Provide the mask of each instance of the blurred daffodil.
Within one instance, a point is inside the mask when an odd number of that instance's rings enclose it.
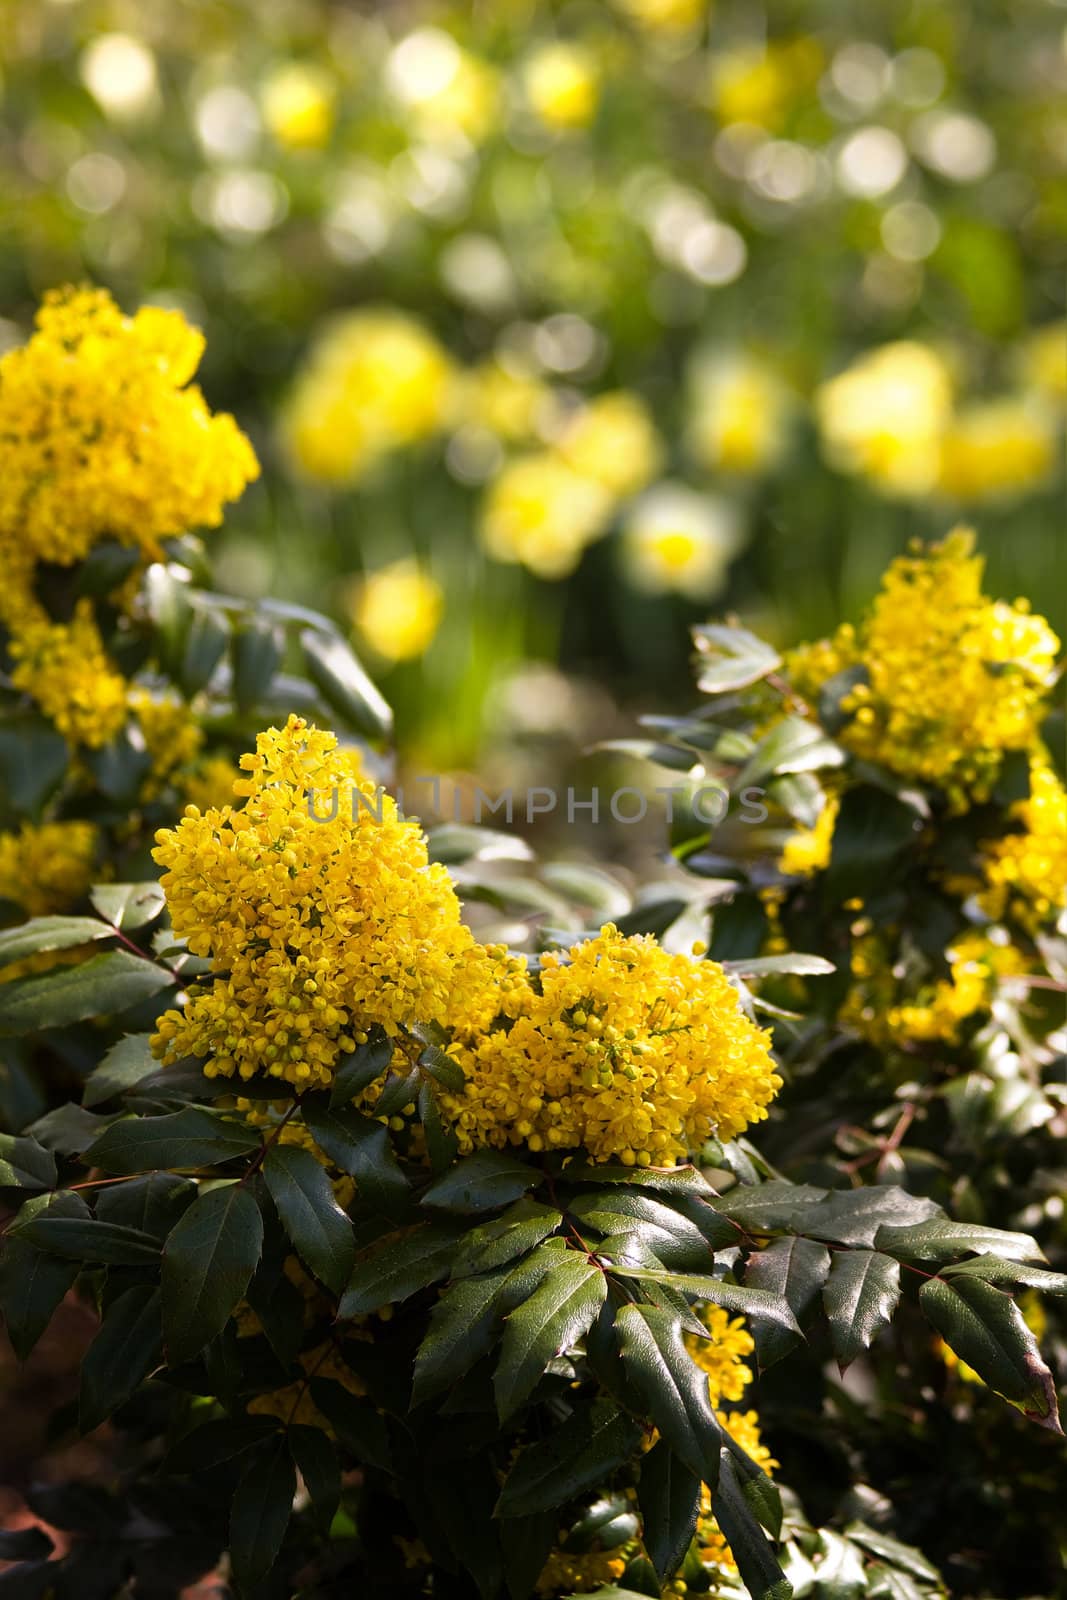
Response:
[[[319,67],[289,61],[276,67],[262,84],[260,99],[264,121],[278,143],[289,149],[320,149],[328,142],[334,123],[336,86],[332,77]]]
[[[582,407],[567,424],[558,445],[561,456],[576,471],[598,484],[619,499],[627,498],[645,487],[654,476],[662,461],[662,444],[645,405],[635,394],[620,391],[598,396]]]
[[[564,131],[587,126],[595,116],[599,98],[599,84],[596,66],[588,52],[580,46],[560,41],[540,46],[527,59],[523,67],[522,80],[527,101],[539,119],[550,129]]]
[[[742,539],[736,507],[720,497],[699,494],[682,484],[663,481],[635,502],[626,519],[623,531],[623,555],[627,573],[636,587],[651,592],[677,592],[695,599],[711,597],[723,589],[729,564],[741,547]]]
[[[1019,374],[1024,384],[1031,386],[1046,397],[1063,405],[1067,402],[1067,320],[1048,324],[1031,332],[1024,341],[1019,356]]]
[[[528,440],[541,432],[548,422],[554,409],[552,390],[529,368],[517,362],[491,359],[468,370],[459,383],[456,409],[462,420],[486,429],[501,439],[516,442]]]
[[[711,107],[717,119],[725,125],[740,123],[752,124],[773,132],[782,125],[791,107],[808,95],[822,68],[822,53],[817,41],[808,37],[769,44],[749,43],[713,53],[710,65],[709,95]]]
[[[603,532],[612,507],[612,498],[602,486],[577,472],[551,450],[520,456],[505,466],[488,490],[482,514],[481,533],[486,552],[500,561],[523,564],[542,578],[562,578],[575,569],[584,548]]]
[[[778,464],[788,443],[791,417],[796,398],[769,363],[747,352],[707,352],[698,358],[690,372],[691,404],[689,443],[695,457],[712,469],[741,474],[755,474]]]
[[[939,487],[943,493],[963,502],[983,502],[1014,498],[1039,488],[1049,479],[1057,458],[1058,428],[1048,405],[1018,397],[1007,397],[962,408],[951,422],[943,438]]]
[[[883,345],[861,356],[854,364],[819,388],[814,400],[824,451],[829,461],[840,470],[865,476],[886,495],[903,498],[923,496],[936,486],[940,468],[942,436],[950,419],[952,400],[951,376],[944,362],[934,350],[918,342],[905,341]]]
[[[438,582],[414,560],[403,559],[380,569],[355,585],[351,594],[351,615],[360,632],[380,658],[391,663],[410,660],[423,654],[436,635],[444,609],[444,594]]]

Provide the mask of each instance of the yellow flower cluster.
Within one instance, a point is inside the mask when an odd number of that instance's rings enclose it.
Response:
[[[80,599],[70,624],[33,620],[13,637],[9,651],[16,664],[11,678],[15,687],[29,694],[59,731],[69,742],[99,749],[116,736],[127,718],[127,682],[111,665],[95,622],[90,600]]]
[[[479,946],[461,921],[459,903],[445,868],[428,862],[426,840],[415,823],[401,819],[394,802],[363,779],[358,756],[338,747],[336,738],[293,716],[284,728],[259,735],[256,754],[240,758],[246,776],[233,785],[244,806],[199,811],[191,805],[177,828],[160,830],[155,852],[175,931],[196,955],[210,958],[216,977],[183,1010],[165,1013],[152,1043],[165,1062],[189,1053],[205,1059],[205,1074],[249,1078],[261,1072],[304,1088],[330,1083],[338,1058],[352,1051],[375,1023],[396,1039],[407,1024],[444,1022],[458,1014],[475,1030],[485,1025],[497,1007],[492,981],[504,953]]]
[[[1012,807],[1013,820],[1021,825],[1021,831],[1009,833],[985,843],[982,852],[987,887],[978,899],[985,913],[998,920],[1008,914],[1033,934],[1063,912],[1067,885],[1067,792],[1051,767],[1040,757],[1031,761],[1029,796]]]
[[[689,447],[696,458],[712,470],[746,475],[768,470],[779,462],[788,444],[791,416],[797,401],[771,363],[747,351],[713,352],[706,352],[695,361],[690,372],[690,398]]]
[[[1042,617],[1030,615],[1024,602],[992,602],[981,593],[983,559],[975,554],[973,533],[959,528],[941,543],[897,559],[890,565],[870,614],[858,629],[846,624],[831,639],[793,651],[788,666],[800,694],[813,700],[826,680],[846,668],[864,667],[867,679],[851,690],[842,707],[853,715],[837,737],[860,757],[881,763],[900,776],[942,787],[957,809],[988,797],[1005,752],[1032,748],[1036,738],[1060,641]]]
[[[957,413],[947,429],[941,444],[939,487],[948,497],[972,503],[985,503],[1013,497],[1046,483],[1056,465],[1059,446],[1057,421],[1047,405],[1009,396],[963,408]]]
[[[488,490],[482,512],[481,533],[484,547],[497,560],[525,565],[536,574],[549,579],[567,576],[577,565],[584,549],[604,533],[617,507],[648,485],[662,459],[662,444],[645,406],[634,396],[622,391],[599,396],[581,408],[563,424],[553,447],[515,457],[505,465]]]
[[[296,382],[283,423],[284,438],[296,463],[307,476],[330,483],[354,483],[388,453],[435,434],[444,423],[450,409],[455,381],[450,358],[432,334],[417,320],[393,309],[374,309],[345,314],[324,328]]]
[[[41,916],[66,910],[83,897],[93,880],[98,831],[93,824],[78,819],[34,824],[24,821],[17,832],[0,832],[0,900],[10,901],[22,908],[28,916]]]
[[[597,937],[572,948],[569,961],[546,955],[538,982],[514,980],[502,998],[494,1025],[461,1032],[457,1055],[468,1077],[463,1094],[446,1097],[443,1105],[465,1152],[480,1146],[524,1145],[532,1150],[583,1150],[595,1161],[618,1159],[628,1165],[672,1165],[713,1135],[729,1139],[763,1116],[781,1081],[775,1073],[767,1035],[752,1024],[740,1009],[737,995],[718,964],[666,953],[650,936],[624,937],[609,923]]]
[[[259,470],[250,445],[229,415],[211,416],[198,388],[189,385],[203,349],[203,338],[176,312],[148,306],[126,319],[104,290],[66,289],[46,295],[31,340],[0,359],[0,432],[5,444],[5,469],[0,491],[0,599],[4,620],[14,627],[31,607],[27,558],[68,565],[86,556],[96,541],[113,538],[139,549],[146,558],[158,557],[161,539],[197,525],[218,525],[224,503],[235,498]]]
[[[354,586],[351,595],[351,613],[358,629],[380,658],[389,663],[416,658],[424,653],[436,634],[444,609],[444,593],[434,577],[414,560],[402,559],[377,570]]]
[[[952,975],[922,984],[911,999],[901,999],[902,977],[890,962],[884,941],[872,931],[861,935],[852,947],[851,968],[854,984],[839,1014],[839,1021],[871,1042],[884,1047],[901,1044],[939,1042],[951,1045],[959,1044],[962,1025],[988,1008],[999,979],[1024,973],[1029,967],[1024,956],[1011,943],[999,943],[977,929],[959,936],[945,951]]]
[[[569,1596],[597,1591],[604,1586],[617,1583],[627,1566],[628,1555],[621,1552],[619,1548],[606,1551],[568,1551],[564,1545],[552,1551],[537,1581],[537,1592],[544,1596]]]
[[[797,829],[788,836],[779,859],[779,869],[784,875],[806,877],[826,869],[830,861],[833,837],[840,805],[839,796],[829,796],[825,802],[814,827]]]
[[[156,797],[179,768],[186,767],[196,760],[202,748],[203,734],[190,709],[173,694],[155,695],[142,686],[134,686],[128,691],[128,704],[135,717],[152,763],[150,775],[142,787],[142,798],[146,800]]]

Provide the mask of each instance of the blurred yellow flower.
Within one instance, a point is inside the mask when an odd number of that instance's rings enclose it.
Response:
[[[433,434],[443,425],[452,399],[453,369],[447,352],[421,323],[399,311],[386,308],[348,313],[326,325],[297,378],[281,427],[293,459],[307,475],[329,482],[353,482],[384,454]]]
[[[487,492],[481,518],[481,536],[486,551],[497,560],[522,564],[543,578],[562,578],[575,569],[584,548],[603,532],[612,507],[612,498],[601,486],[576,471],[551,450],[524,455],[506,464]]]
[[[774,466],[782,456],[788,443],[790,418],[796,402],[789,389],[769,363],[748,352],[706,352],[693,363],[690,374],[691,408],[688,436],[693,456],[712,469],[743,474],[756,473]]]
[[[436,27],[422,27],[405,36],[392,50],[387,67],[387,81],[394,98],[406,108],[420,137],[435,138],[458,134],[475,145],[482,143],[500,122],[501,98],[498,74],[488,63],[466,51],[448,34]]]
[[[361,633],[379,656],[394,663],[423,655],[435,636],[443,613],[444,595],[437,581],[413,560],[400,560],[370,575],[356,586],[352,599],[352,616]]]
[[[729,564],[742,544],[736,507],[717,496],[702,495],[678,483],[662,482],[640,498],[629,511],[623,530],[623,558],[627,574],[636,587],[651,592],[675,591],[696,599],[711,597],[723,588]]]
[[[97,837],[96,826],[84,821],[69,820],[34,824],[24,821],[17,832],[0,832],[0,899],[16,903],[31,917],[67,910],[84,896],[93,880]]]
[[[1048,324],[1031,332],[1024,341],[1018,355],[1019,376],[1022,382],[1063,405],[1067,400],[1067,320]]]
[[[554,407],[552,389],[520,363],[493,358],[470,369],[458,380],[456,406],[458,418],[486,429],[501,438],[513,442],[525,441],[536,435],[551,417]]]
[[[779,859],[779,869],[784,875],[809,877],[829,866],[833,836],[840,804],[838,796],[831,796],[826,799],[814,827],[795,830],[787,838]]]
[[[522,79],[526,99],[537,116],[546,126],[555,130],[569,130],[587,126],[596,114],[599,97],[599,85],[596,67],[589,53],[583,47],[560,41],[540,46],[527,59],[523,66]]]
[[[750,43],[713,53],[710,68],[709,96],[711,109],[722,124],[749,123],[773,131],[779,128],[788,112],[810,89],[817,79],[822,66],[822,52],[815,39],[802,38],[768,44]]]
[[[815,394],[815,407],[824,451],[829,461],[840,470],[866,476],[887,495],[907,498],[925,495],[936,485],[940,469],[942,436],[950,420],[952,393],[949,371],[940,356],[929,347],[914,341],[890,343],[865,354],[840,374],[822,385]]]
[[[619,391],[598,396],[582,407],[566,425],[557,446],[562,457],[574,470],[597,483],[619,499],[628,498],[646,486],[658,470],[663,454],[661,441],[644,404],[635,394]]]
[[[1067,893],[1067,793],[1042,752],[1030,762],[1030,795],[1012,808],[1013,819],[1022,829],[984,843],[982,850],[987,888],[978,900],[988,915],[999,918],[1009,914],[1033,934],[1062,913]]]
[[[944,493],[960,501],[981,502],[1012,498],[1037,488],[1047,481],[1055,466],[1058,453],[1058,428],[1051,412],[1044,403],[1020,397],[1007,397],[963,408],[950,422],[942,442],[939,489]]]
[[[81,599],[70,623],[34,622],[13,637],[9,650],[16,665],[10,679],[14,687],[28,693],[59,732],[70,742],[98,749],[115,738],[127,718],[127,682],[113,669],[96,625],[89,599]]]
[[[638,26],[651,32],[682,32],[694,27],[709,15],[711,7],[707,0],[612,0],[615,7]]]
[[[334,125],[336,86],[332,77],[320,67],[288,61],[275,68],[262,85],[260,98],[264,122],[278,143],[290,149],[319,149],[327,143]]]

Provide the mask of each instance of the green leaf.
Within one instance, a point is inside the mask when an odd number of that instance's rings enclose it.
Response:
[[[553,1512],[541,1512],[530,1516],[509,1518],[501,1533],[507,1594],[510,1600],[529,1600],[557,1539],[557,1518]]]
[[[777,722],[759,742],[737,777],[734,787],[739,791],[746,786],[760,783],[765,777],[814,771],[842,765],[846,753],[829,738],[818,724],[794,715],[787,715]]]
[[[369,1401],[354,1394],[335,1380],[312,1377],[309,1384],[309,1392],[316,1407],[328,1420],[344,1445],[366,1464],[387,1472],[393,1470],[386,1421]]]
[[[71,754],[65,741],[50,724],[35,716],[5,716],[5,725],[0,726],[0,770],[3,774],[6,801],[16,814],[35,817],[44,803],[57,788],[66,774]]]
[[[80,1270],[80,1264],[45,1253],[14,1232],[9,1231],[0,1242],[0,1304],[11,1344],[19,1360],[26,1360],[48,1325],[57,1307],[74,1283]],[[85,1220],[91,1213],[79,1194],[60,1191],[35,1197],[24,1205],[19,1214],[22,1219],[52,1215]]]
[[[131,1088],[157,1069],[158,1064],[150,1051],[150,1034],[126,1035],[110,1048],[86,1081],[83,1093],[83,1105],[88,1108],[99,1105]]]
[[[409,1186],[395,1158],[387,1127],[380,1122],[350,1108],[331,1110],[323,1097],[304,1099],[302,1106],[303,1119],[315,1142],[338,1169],[355,1179],[360,1198],[373,1208],[391,1216],[402,1209],[409,1195]]]
[[[212,610],[199,606],[193,610],[185,636],[183,652],[176,676],[183,693],[189,699],[207,685],[226,651],[230,637],[230,627]]]
[[[1030,1236],[969,1223],[957,1222],[947,1217],[938,1216],[910,1227],[883,1226],[879,1228],[874,1241],[876,1246],[903,1259],[925,1261],[943,1261],[958,1253],[992,1254],[1005,1258],[1026,1261],[1043,1262],[1046,1258],[1034,1239]]]
[[[437,1044],[431,1043],[424,1046],[418,1058],[418,1066],[429,1074],[440,1086],[453,1093],[462,1093],[466,1079],[461,1064]]]
[[[788,1303],[798,1323],[816,1300],[829,1272],[831,1255],[823,1243],[800,1237],[776,1238],[767,1247],[751,1255],[745,1269],[745,1285],[773,1294]],[[796,1343],[796,1335],[779,1324],[760,1319],[753,1328],[758,1365],[764,1369],[783,1357]]]
[[[112,1124],[86,1154],[86,1163],[112,1173],[137,1174],[147,1170],[166,1168],[193,1168],[216,1165],[259,1149],[262,1141],[259,1132],[242,1123],[227,1120],[202,1108],[191,1106],[180,1111],[157,1117],[126,1118]]]
[[[304,629],[300,638],[309,677],[319,690],[327,704],[355,731],[372,740],[384,740],[391,737],[393,729],[392,713],[387,703],[345,642],[338,635],[330,636],[312,629]]]
[[[22,960],[34,954],[68,949],[105,938],[114,937],[114,931],[96,918],[50,916],[36,918],[0,933],[0,967]]]
[[[1043,1427],[1061,1434],[1054,1380],[1042,1358],[1035,1338],[1010,1295],[975,1277],[956,1277],[950,1281],[932,1277],[923,1284],[918,1298],[923,1312],[950,1348],[980,1375],[985,1383]]]
[[[166,903],[163,889],[157,881],[151,880],[143,882],[117,883],[95,886],[90,892],[90,900],[94,907],[107,922],[128,932],[138,930],[152,923],[162,912]]]
[[[700,667],[697,679],[698,688],[704,693],[713,695],[747,687],[765,677],[781,665],[781,658],[772,647],[744,628],[717,624],[704,624],[693,629],[693,639],[700,656]]]
[[[412,1404],[419,1405],[456,1382],[491,1349],[501,1318],[499,1299],[501,1287],[510,1273],[506,1266],[486,1276],[466,1278],[452,1284],[443,1291],[431,1314],[428,1329],[419,1347],[415,1363]]]
[[[23,1132],[54,1153],[60,1155],[80,1155],[96,1140],[112,1119],[106,1116],[95,1115],[74,1102],[65,1102],[31,1123]]]
[[[526,1446],[517,1457],[502,1488],[495,1515],[504,1518],[521,1517],[557,1507],[606,1482],[613,1471],[633,1456],[642,1438],[643,1429],[608,1399],[601,1398],[574,1414],[542,1440]]]
[[[807,1215],[813,1207],[825,1199],[828,1191],[803,1184],[774,1179],[760,1184],[739,1185],[716,1201],[717,1208],[750,1232],[803,1231]]]
[[[780,1492],[768,1475],[737,1442],[725,1428],[723,1434],[723,1450],[732,1457],[734,1469],[746,1500],[760,1524],[777,1540],[780,1536],[783,1519],[783,1508]]]
[[[355,1246],[351,1222],[337,1201],[325,1170],[310,1152],[300,1147],[275,1143],[268,1148],[262,1167],[264,1179],[286,1233],[301,1259],[333,1294],[340,1294],[345,1287],[354,1262]]]
[[[643,1524],[643,1543],[657,1575],[663,1582],[680,1566],[694,1534],[701,1503],[702,1480],[673,1451],[665,1439],[660,1439],[641,1460],[638,1498]]]
[[[231,639],[232,686],[234,699],[240,711],[248,712],[263,700],[269,691],[274,675],[281,663],[284,647],[284,631],[278,626],[251,616],[244,616],[235,627]]]
[[[290,1424],[287,1431],[288,1443],[293,1462],[302,1479],[310,1501],[313,1513],[321,1531],[327,1535],[339,1505],[341,1490],[341,1470],[336,1448],[331,1439],[320,1428],[297,1424]]]
[[[161,1295],[155,1285],[137,1285],[124,1292],[107,1308],[100,1329],[82,1360],[79,1405],[79,1424],[82,1432],[87,1433],[101,1424],[132,1396],[143,1381],[162,1361]]]
[[[337,1108],[347,1105],[352,1098],[386,1072],[391,1064],[394,1052],[393,1042],[379,1029],[367,1042],[342,1059],[342,1064],[335,1074],[330,1093],[330,1108]]]
[[[14,1187],[36,1190],[52,1189],[57,1181],[57,1171],[54,1154],[32,1138],[0,1133],[0,1187]]]
[[[915,1548],[901,1542],[880,1530],[875,1529],[862,1522],[851,1522],[844,1530],[844,1536],[885,1562],[911,1574],[924,1582],[941,1588],[940,1576],[936,1568]]]
[[[603,1272],[576,1251],[561,1252],[538,1287],[509,1317],[493,1382],[500,1421],[505,1421],[530,1394],[553,1359],[576,1342],[586,1332],[606,1298],[607,1289]]]
[[[660,1307],[632,1304],[621,1307],[615,1318],[616,1333],[627,1372],[663,1439],[689,1471],[713,1488],[718,1478],[721,1430],[709,1401],[707,1378],[685,1349],[678,1318]]]
[[[744,977],[759,977],[777,975],[815,976],[832,974],[836,969],[833,963],[817,955],[796,952],[786,954],[745,959],[723,961],[721,965],[725,971]]]
[[[989,1253],[948,1265],[940,1270],[939,1276],[947,1280],[954,1280],[960,1276],[973,1276],[994,1284],[1004,1283],[1031,1288],[1055,1295],[1067,1294],[1067,1275],[1009,1260]]]
[[[753,1600],[791,1600],[792,1587],[782,1572],[768,1539],[744,1497],[732,1456],[724,1450],[717,1489],[713,1491],[712,1510],[737,1564],[741,1578]]]
[[[840,1367],[843,1371],[872,1341],[875,1336],[891,1319],[900,1296],[900,1267],[898,1262],[887,1255],[871,1250],[851,1250],[835,1253],[823,1291],[823,1301],[828,1320],[832,1345]]]
[[[111,1265],[152,1266],[158,1264],[160,1248],[159,1240],[137,1229],[92,1218],[84,1219],[43,1214],[18,1227],[18,1231],[31,1244],[52,1254],[79,1261],[92,1261]]]
[[[827,893],[843,898],[855,893],[860,894],[882,875],[888,863],[905,847],[917,842],[922,820],[913,806],[879,788],[865,785],[845,789],[835,823],[827,879]]]
[[[234,1184],[202,1192],[181,1218],[167,1239],[163,1251],[162,1278],[164,1335],[169,1364],[178,1365],[196,1356],[223,1328],[245,1292],[260,1257],[263,1240],[263,1220],[258,1206],[248,1190]]]
[[[108,1185],[100,1189],[96,1201],[96,1215],[98,1219],[137,1229],[162,1242],[196,1197],[198,1188],[191,1180],[176,1174],[157,1172],[119,1184]]]
[[[696,1196],[706,1201],[715,1201],[718,1207],[718,1197],[695,1166],[687,1165],[671,1168],[650,1168],[630,1167],[620,1164],[587,1164],[577,1161],[567,1165],[561,1177],[568,1183],[623,1184],[636,1189],[646,1189],[672,1196]]]
[[[714,1249],[699,1226],[673,1207],[642,1191],[631,1191],[621,1188],[581,1196],[568,1208],[571,1214],[604,1234],[637,1232],[665,1266],[686,1270],[698,1270],[713,1265]],[[704,1208],[726,1233],[721,1243],[736,1243],[737,1231],[732,1224],[724,1222],[708,1209]]]
[[[347,1289],[341,1298],[338,1315],[341,1320],[377,1310],[385,1305],[399,1302],[448,1275],[459,1235],[455,1226],[444,1222],[430,1222],[390,1233],[356,1263]]]
[[[543,1181],[543,1174],[506,1152],[484,1148],[461,1160],[426,1190],[421,1204],[462,1214],[471,1214],[506,1205]]]
[[[706,1275],[683,1274],[613,1263],[610,1269],[612,1275],[662,1284],[681,1294],[714,1304],[734,1313],[750,1317],[766,1319],[793,1333],[800,1333],[791,1307],[776,1293],[733,1283]]]
[[[455,1257],[452,1274],[456,1279],[476,1273],[489,1271],[527,1253],[556,1231],[563,1221],[562,1213],[525,1196],[498,1217],[470,1230],[464,1237]]]
[[[285,1440],[279,1436],[258,1447],[242,1473],[231,1508],[229,1548],[234,1577],[240,1592],[253,1596],[274,1567],[289,1523],[296,1486],[295,1472]]]
[[[174,977],[151,961],[121,949],[98,954],[82,963],[0,985],[0,1034],[21,1034],[62,1027],[88,1018],[119,1013],[173,985]]]
[[[823,1202],[803,1213],[803,1232],[837,1243],[872,1246],[879,1240],[879,1230],[884,1227],[910,1227],[934,1218],[944,1218],[939,1206],[927,1198],[910,1194],[896,1185],[876,1185],[857,1189],[831,1191]]]
[[[178,1475],[197,1475],[229,1462],[276,1433],[280,1426],[278,1419],[264,1416],[250,1416],[234,1419],[228,1418],[213,1420],[192,1429],[175,1442],[165,1457],[164,1466],[167,1473]]]

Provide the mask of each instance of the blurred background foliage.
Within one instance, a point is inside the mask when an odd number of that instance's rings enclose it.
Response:
[[[322,0],[176,0],[159,8],[121,0],[8,0],[0,13],[0,295],[4,343],[20,342],[45,288],[81,278],[107,285],[129,311],[144,299],[181,308],[207,332],[204,391],[249,431],[265,469],[214,543],[220,587],[252,599],[271,594],[323,608],[352,633],[397,709],[400,743],[412,762],[471,768],[507,727],[537,745],[582,746],[618,707],[677,705],[688,693],[688,624],[730,608],[781,645],[825,632],[868,598],[885,563],[914,535],[937,535],[959,517],[979,522],[993,592],[1045,597],[1061,577],[1062,429],[1067,370],[1061,291],[1067,250],[1067,12],[1048,0],[881,0],[880,4],[667,0],[354,6]]]

